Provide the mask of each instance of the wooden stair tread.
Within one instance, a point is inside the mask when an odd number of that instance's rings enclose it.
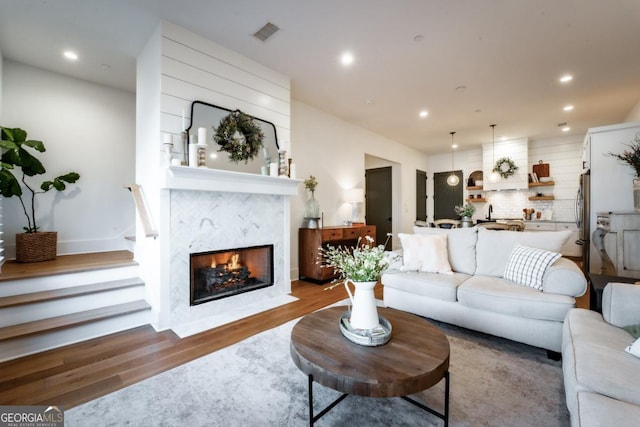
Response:
[[[20,337],[52,331],[72,326],[76,326],[121,315],[151,309],[150,305],[143,300],[129,302],[70,314],[51,318],[14,325],[0,328],[0,341]]]
[[[2,270],[0,274],[0,282],[14,280],[24,279],[48,276],[68,273],[72,273],[138,265],[133,259],[133,255],[130,251],[124,250],[116,251],[58,256],[55,260],[32,263],[20,263],[13,261],[7,261],[2,266]]]
[[[4,297],[0,298],[0,308],[3,308],[33,303],[50,301],[69,297],[85,295],[111,290],[124,289],[130,287],[145,285],[140,278],[129,278],[105,282],[61,288],[46,291],[42,291],[16,295]]]

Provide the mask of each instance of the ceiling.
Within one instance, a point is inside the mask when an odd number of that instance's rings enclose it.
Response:
[[[0,50],[4,58],[127,90],[135,90],[135,60],[161,19],[173,22],[290,77],[293,98],[426,153],[447,152],[451,140],[450,131],[456,131],[455,140],[463,150],[492,140],[490,123],[496,123],[496,137],[543,139],[566,135],[557,124],[565,122],[572,128],[567,134],[584,135],[588,127],[622,122],[640,98],[640,2],[636,0],[455,0],[181,0],[0,0]],[[251,36],[269,21],[281,29],[264,43]],[[352,51],[356,61],[346,69],[338,60],[344,50]],[[60,56],[63,48],[76,50],[80,59],[72,64]],[[559,84],[559,77],[568,72],[575,77],[569,84]],[[417,117],[422,109],[429,110],[428,118]],[[575,106],[571,112],[562,111],[567,104]]]

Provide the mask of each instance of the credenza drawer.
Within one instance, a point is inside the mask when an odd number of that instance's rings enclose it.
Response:
[[[339,240],[343,239],[343,229],[322,229],[322,241],[330,241]]]

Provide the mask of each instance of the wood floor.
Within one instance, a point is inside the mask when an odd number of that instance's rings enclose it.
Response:
[[[348,297],[342,285],[327,291],[328,286],[297,281],[292,283],[292,293],[298,300],[280,307],[195,335],[180,340],[172,331],[156,332],[150,325],[0,364],[0,405],[58,405],[68,409],[135,383],[240,341],[260,332],[267,330]],[[376,296],[382,298],[382,285],[376,287]]]

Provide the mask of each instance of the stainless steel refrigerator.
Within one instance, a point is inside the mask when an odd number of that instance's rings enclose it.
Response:
[[[587,169],[580,176],[579,186],[576,199],[575,210],[576,224],[579,229],[579,239],[575,242],[582,247],[582,269],[585,274],[589,274],[590,260],[590,189],[591,171]]]

